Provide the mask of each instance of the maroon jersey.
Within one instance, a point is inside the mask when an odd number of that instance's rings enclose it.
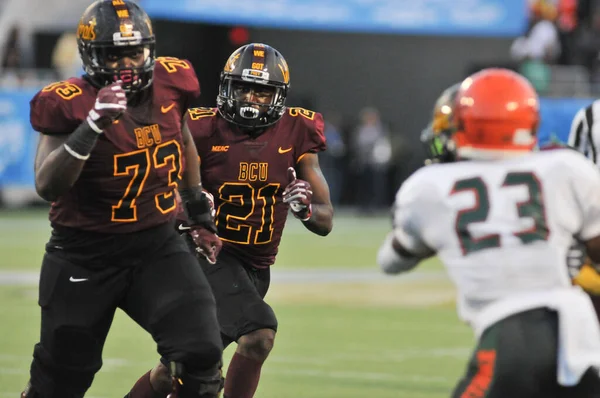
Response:
[[[197,147],[201,163],[202,182],[205,189],[214,195],[218,233],[224,244],[224,249],[236,253],[257,268],[267,267],[274,263],[288,212],[288,205],[282,202],[283,189],[289,184],[287,168],[294,165],[306,154],[326,150],[322,114],[300,108],[288,108],[281,119],[255,139],[233,127],[212,108],[194,108],[189,110],[186,119]]]
[[[175,217],[178,207],[174,194],[184,166],[182,154],[183,147],[181,130],[183,117],[191,100],[198,96],[200,92],[198,80],[190,63],[184,60],[159,57],[156,62],[152,87],[141,93],[141,101],[129,105],[124,115],[101,134],[77,181],[69,191],[51,204],[50,220],[53,224],[85,230],[112,233],[126,233],[146,229],[166,222]],[[32,100],[30,118],[33,128],[42,134],[53,135],[72,133],[84,120],[95,101],[98,89],[81,77],[45,86]]]

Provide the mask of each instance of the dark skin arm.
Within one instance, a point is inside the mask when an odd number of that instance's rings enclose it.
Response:
[[[69,190],[75,183],[79,177],[86,161],[75,158],[66,151],[63,145],[68,137],[67,133],[59,135],[41,135],[38,143],[35,161],[35,184],[37,193],[44,199],[48,201],[54,201]],[[183,132],[184,151],[183,155],[186,159],[187,166],[182,176],[181,187],[186,188],[200,185],[200,173],[196,148],[188,127],[184,126]]]
[[[586,241],[585,243],[587,255],[589,256],[594,263],[600,263],[600,236],[598,236],[593,238]]]
[[[67,192],[75,183],[79,177],[86,160],[81,160],[74,157],[67,152],[63,145],[68,137],[67,133],[59,135],[47,135],[41,134],[37,149],[35,161],[35,182],[36,190],[40,197],[47,201],[54,201],[59,197]]]
[[[325,236],[329,234],[333,227],[333,209],[330,198],[329,188],[320,168],[317,154],[313,153],[307,153],[301,158],[296,167],[298,178],[306,181],[311,185],[312,191],[312,215],[310,219],[303,223],[307,229],[316,234],[321,236]]]
[[[186,123],[184,123],[182,130],[183,142],[184,146],[183,155],[185,159],[186,165],[185,169],[183,173],[179,188],[185,189],[188,188],[197,187],[201,184],[200,169],[197,150],[196,146],[190,131]]]

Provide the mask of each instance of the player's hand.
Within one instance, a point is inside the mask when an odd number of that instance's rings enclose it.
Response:
[[[205,194],[207,199],[209,203],[211,216],[214,218],[212,219],[214,219],[216,215],[216,211],[215,206],[214,197],[211,193],[204,189],[203,190],[204,194]]]
[[[202,192],[207,202],[210,216],[210,222],[206,222],[198,225],[191,225],[189,233],[196,246],[196,252],[199,254],[204,256],[210,264],[215,264],[218,255],[222,247],[222,243],[217,234],[217,229],[214,220],[216,212],[215,210],[214,197],[211,193],[204,189],[203,188]]]
[[[100,132],[108,127],[124,113],[127,108],[127,102],[126,93],[121,86],[121,82],[117,82],[105,87],[104,87],[98,92],[94,106],[90,111],[87,117],[87,122],[96,132]]]
[[[584,243],[576,242],[569,248],[567,255],[567,264],[573,283],[579,286],[588,293],[594,295],[600,295],[600,267],[596,264],[587,256]]]
[[[222,242],[216,233],[205,228],[197,226],[191,226],[189,233],[196,246],[196,252],[204,256],[210,264],[215,264],[217,260],[217,257],[222,248]]]
[[[312,216],[312,209],[311,205],[312,199],[312,191],[310,183],[304,180],[297,179],[295,169],[292,167],[288,167],[288,175],[289,183],[283,193],[283,202],[288,203],[294,216],[302,221],[306,221]]]

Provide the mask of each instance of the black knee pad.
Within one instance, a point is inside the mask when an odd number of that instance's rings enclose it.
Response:
[[[218,366],[222,359],[223,347],[220,341],[213,342],[211,341],[205,341],[189,347],[184,347],[187,351],[174,353],[171,355],[167,356],[168,360],[162,362],[168,367],[169,363],[173,361],[184,365],[187,372],[194,374],[208,370],[213,369]]]
[[[183,364],[176,362],[169,363],[169,371],[174,380],[174,384],[177,388],[178,398],[217,398],[224,387],[224,379],[222,376],[221,362],[216,366],[210,369],[202,371],[188,372]]]
[[[102,347],[88,330],[82,328],[66,327],[59,327],[54,332],[53,343],[50,347],[46,347],[39,343],[34,347],[34,357],[31,367],[31,382],[35,389],[42,392],[46,397],[82,397],[91,385],[96,372],[100,369],[102,363],[101,358]]]
[[[259,329],[271,329],[277,332],[278,325],[278,321],[273,309],[270,305],[263,301],[258,301],[249,305],[244,308],[244,314],[246,318],[246,327],[242,328],[240,336]]]
[[[77,368],[81,371],[90,372],[90,377],[93,378],[94,374],[101,368],[101,363],[102,345],[98,343],[97,339],[91,331],[85,328],[71,327],[59,327],[54,334],[54,344],[51,349],[53,358],[58,364],[65,364],[72,368]]]
[[[156,319],[151,326],[154,335],[159,337],[158,353],[169,360],[165,364],[172,361],[183,363],[190,372],[207,369],[216,365],[221,359],[223,349],[216,314],[212,292],[208,289],[204,291],[182,293],[163,306],[157,314]]]

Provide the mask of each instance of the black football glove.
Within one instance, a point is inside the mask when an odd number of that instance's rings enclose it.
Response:
[[[212,196],[200,188],[194,188],[192,189],[181,189],[179,192],[181,197],[189,220],[187,228],[187,231],[196,246],[196,252],[204,256],[210,264],[216,264],[216,259],[222,247],[222,243],[217,234],[217,229],[214,220],[214,201],[211,200]],[[187,227],[180,223],[179,228],[182,233]]]

